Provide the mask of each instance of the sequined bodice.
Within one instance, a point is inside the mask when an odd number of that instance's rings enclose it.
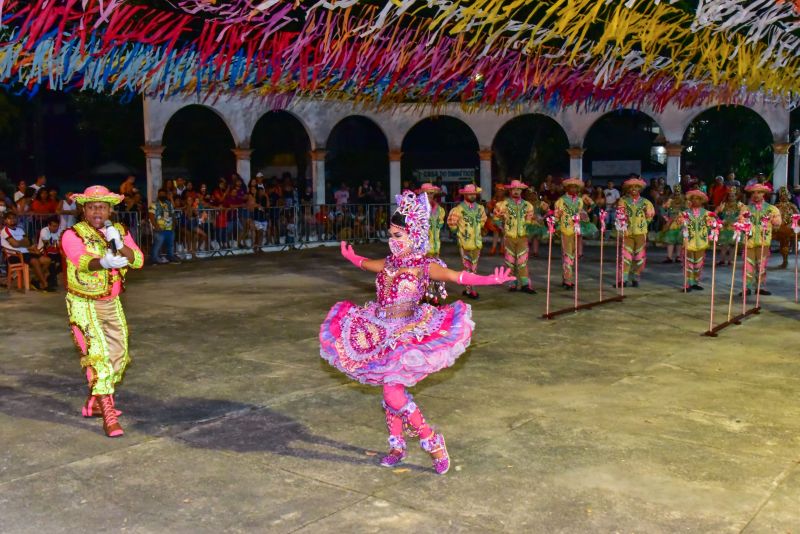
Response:
[[[376,277],[376,301],[381,310],[385,312],[386,317],[401,317],[410,315],[419,304],[423,297],[428,283],[428,260],[424,257],[399,260],[391,256],[386,259],[385,267]]]

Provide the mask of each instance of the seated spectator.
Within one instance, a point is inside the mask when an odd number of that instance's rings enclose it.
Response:
[[[50,260],[48,283],[48,287],[53,288],[57,288],[57,278],[58,274],[61,270],[61,257],[59,245],[62,230],[60,228],[60,219],[56,216],[48,218],[47,223],[40,231],[37,247],[40,252]]]
[[[25,233],[24,229],[17,225],[18,221],[17,215],[11,211],[4,214],[4,226],[0,232],[0,245],[7,256],[7,262],[11,265],[18,263],[20,259],[17,253],[22,254],[22,261],[29,265],[39,282],[38,289],[48,291],[55,291],[48,284],[48,280],[45,274],[49,270],[50,260],[47,256],[43,256],[31,243]]]

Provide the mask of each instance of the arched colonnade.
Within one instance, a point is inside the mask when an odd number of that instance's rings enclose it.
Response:
[[[405,136],[415,125],[434,114],[418,106],[399,105],[388,111],[361,110],[348,103],[297,99],[284,110],[297,118],[309,137],[312,181],[315,203],[325,203],[325,145],[335,126],[345,118],[355,115],[368,118],[375,123],[385,136],[388,148],[390,195],[400,193],[402,148]],[[250,180],[250,139],[257,122],[270,109],[262,100],[228,95],[207,103],[197,99],[144,100],[145,147],[148,197],[152,199],[162,180],[161,158],[164,148],[162,141],[167,123],[178,110],[189,105],[201,105],[215,112],[227,126],[234,140],[237,171],[246,180]],[[610,111],[587,111],[571,108],[555,111],[534,106],[506,113],[487,111],[468,113],[456,103],[436,109],[436,114],[453,117],[463,122],[471,129],[479,143],[480,183],[485,196],[491,195],[492,149],[496,135],[506,123],[523,114],[541,114],[550,117],[560,125],[569,140],[570,174],[581,178],[585,137],[594,123]],[[668,105],[663,111],[640,109],[658,124],[666,141],[668,183],[673,184],[680,180],[682,140],[686,130],[696,117],[713,106],[682,109]],[[773,137],[774,170],[773,183],[777,187],[788,183],[789,121],[790,111],[781,105],[763,102],[747,106],[764,119]]]

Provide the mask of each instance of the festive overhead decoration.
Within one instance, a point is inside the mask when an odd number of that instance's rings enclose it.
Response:
[[[307,0],[152,0],[147,4],[122,0],[0,0],[0,82],[33,94],[40,86],[162,97],[184,94],[214,95],[230,92],[280,99],[283,104],[298,96],[347,100],[383,107],[402,102],[440,104],[456,101],[468,108],[489,107],[504,108],[538,102],[555,108],[578,104],[591,108],[650,106],[659,110],[671,102],[684,107],[709,103],[750,103],[763,97],[796,106],[800,89],[800,21],[796,3],[767,0],[702,0],[690,9],[686,2],[649,0],[608,1],[604,0]]]

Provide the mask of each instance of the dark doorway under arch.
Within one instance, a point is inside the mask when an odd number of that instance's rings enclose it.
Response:
[[[602,184],[608,179],[624,179],[631,171],[623,165],[608,165],[610,174],[600,173],[592,174],[594,162],[640,161],[640,174],[653,174],[666,175],[666,152],[663,146],[665,142],[660,127],[652,117],[640,111],[625,109],[608,113],[599,118],[591,127],[587,133],[584,143],[585,152],[583,156],[584,173],[589,174],[595,184]],[[620,172],[612,172],[617,168]]]
[[[302,191],[311,191],[309,157],[309,152],[311,147],[309,137],[302,123],[293,115],[286,111],[276,110],[263,114],[256,123],[252,132],[250,146],[253,151],[251,155],[251,171],[254,176],[259,172],[263,172],[266,179],[279,178],[286,173],[296,180],[297,187]]]
[[[346,117],[336,124],[329,135],[326,146],[326,193],[331,193],[328,200],[332,200],[332,192],[343,183],[352,191],[351,200],[356,198],[355,193],[364,180],[368,180],[374,191],[378,191],[370,201],[384,202],[388,199],[389,183],[389,175],[388,142],[383,132],[378,125],[369,118],[355,115]],[[382,197],[379,201],[378,196]]]
[[[704,181],[709,182],[717,175],[725,176],[733,171],[742,184],[759,172],[771,176],[773,162],[772,135],[768,125],[761,116],[751,109],[740,106],[719,106],[705,111],[696,117],[684,132],[682,162],[684,169]]]
[[[426,169],[472,169],[474,173],[474,181],[479,182],[479,143],[474,133],[468,125],[457,118],[446,116],[439,116],[424,119],[412,127],[406,134],[402,144],[402,178],[404,183],[411,182],[425,181],[425,177],[415,176],[415,172]]]
[[[493,143],[493,176],[497,181],[507,183],[509,179],[521,177],[527,184],[538,184],[549,174],[556,175],[565,175],[569,173],[568,139],[562,127],[552,118],[538,114],[525,114],[510,120],[498,131]]]
[[[182,176],[196,183],[215,184],[219,176],[230,176],[236,169],[236,160],[232,150],[236,144],[225,122],[213,111],[201,105],[191,105],[180,109],[169,120],[163,133],[163,144],[165,148],[163,155],[163,179],[170,179]]]

